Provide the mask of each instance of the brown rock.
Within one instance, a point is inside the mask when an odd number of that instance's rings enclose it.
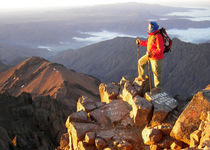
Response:
[[[206,122],[205,128],[202,133],[201,136],[200,140],[200,144],[199,144],[198,148],[204,148],[205,146],[210,147],[210,122]]]
[[[182,148],[182,144],[181,146],[180,142],[175,141],[170,145],[172,146],[170,146],[172,150],[181,150]]]
[[[199,92],[195,95],[191,101],[179,117],[174,126],[171,132],[171,136],[188,144],[189,146],[190,144],[190,134],[195,131],[199,127],[201,120],[199,119],[201,114],[201,112],[205,112],[210,111],[210,92],[208,91],[202,91],[204,92]]]
[[[170,133],[172,129],[172,125],[168,124],[160,124],[162,125],[158,125],[152,128],[156,129],[161,130],[164,135],[170,135]]]
[[[135,125],[138,127],[144,127],[150,120],[151,115],[152,111],[152,103],[143,98],[139,96],[137,96],[132,100],[134,101],[130,101],[130,105],[132,106],[132,110],[130,115],[131,115],[134,120]]]
[[[78,142],[84,139],[86,133],[92,131],[94,131],[98,129],[98,125],[90,123],[84,123],[70,122],[68,125],[70,126],[67,126],[69,134],[71,134],[71,138],[74,150],[75,148],[76,150],[78,146]]]
[[[151,145],[150,146],[150,150],[161,150],[161,148],[157,145],[153,145],[155,144]]]
[[[95,144],[95,140],[96,134],[95,132],[87,132],[85,136],[85,138],[84,142],[85,142],[90,145],[91,145]]]
[[[124,84],[124,87],[122,91],[122,95],[120,95],[121,99],[122,99],[130,104],[131,103],[133,102],[130,102],[134,100],[132,99],[138,94],[136,90],[132,85],[131,83],[127,82]]]
[[[126,115],[130,113],[130,111],[128,105],[124,102],[120,100],[117,100],[113,101],[108,104],[103,106],[99,109],[93,110],[95,111],[90,112],[90,116],[95,119],[98,123],[105,125],[114,124],[118,123],[122,120],[123,120]]]
[[[59,149],[65,150],[69,150],[69,135],[70,134],[66,133],[62,135],[60,139],[60,144]]]
[[[105,140],[101,138],[96,138],[95,141],[96,148],[99,150],[102,150],[107,144]]]
[[[86,123],[90,123],[91,121],[92,120],[88,117],[88,113],[84,111],[80,111],[72,113],[70,116],[69,115],[67,121],[70,122],[77,122]]]
[[[83,96],[79,98],[77,104],[77,111],[81,111],[82,110],[88,112],[89,112],[99,107],[103,106],[103,104],[99,102],[96,102],[90,98],[86,97],[87,96]]]
[[[133,146],[132,145],[132,144],[128,142],[123,140],[124,141],[122,141],[116,146],[121,150],[131,150]]]
[[[117,99],[117,97],[119,93],[119,89],[120,89],[119,85],[112,83],[107,84],[101,83],[99,86],[99,91],[101,99],[101,103],[102,102],[108,103],[107,104],[111,102],[112,100]]]
[[[201,132],[202,134],[201,130],[198,130],[194,131],[194,132],[190,134],[190,147],[196,147],[200,144],[199,143],[201,136]]]
[[[144,81],[140,80],[139,78],[135,78],[134,83],[133,81],[133,85],[137,92],[141,97],[145,97],[144,96],[147,91],[149,91],[149,80],[148,79]]]
[[[107,130],[101,130],[96,133],[98,135],[96,136],[103,139],[107,142],[108,142],[114,137],[115,133],[115,129],[109,129]]]
[[[78,144],[78,150],[97,150],[95,146],[91,145],[88,145],[87,143],[80,141]]]
[[[142,139],[143,137],[144,144],[149,145],[151,145],[159,142],[160,140],[161,142],[162,136],[162,132],[160,130],[151,128],[145,127],[142,132]]]

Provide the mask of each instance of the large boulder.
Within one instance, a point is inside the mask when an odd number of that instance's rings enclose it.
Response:
[[[190,145],[190,134],[197,130],[201,122],[200,118],[202,113],[207,113],[207,111],[210,111],[210,90],[206,90],[199,92],[195,95],[191,101],[185,109],[181,114],[175,124],[171,132],[171,136],[177,139],[178,140],[182,141]]]

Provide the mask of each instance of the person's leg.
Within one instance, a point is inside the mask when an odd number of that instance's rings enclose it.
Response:
[[[138,78],[142,79],[140,80],[145,80],[145,68],[148,62],[148,55],[145,55],[141,57],[138,61]]]
[[[153,59],[150,60],[153,74],[154,78],[154,84],[155,88],[160,88],[161,90],[162,82],[161,67],[162,60],[151,60]]]

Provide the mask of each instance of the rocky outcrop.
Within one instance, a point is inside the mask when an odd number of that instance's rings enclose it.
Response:
[[[36,97],[33,100],[31,95],[26,93],[22,93],[19,97],[15,98],[16,97],[11,96],[7,93],[3,93],[5,94],[0,95],[0,137],[0,150],[8,150],[12,149],[19,150],[36,150],[34,149],[40,150],[47,149],[52,150],[58,146],[60,139],[61,135],[66,132],[65,125],[64,123],[66,119],[63,110],[63,105],[59,102],[57,100],[53,99],[48,96],[44,96]]]
[[[66,122],[66,127],[68,131],[68,135],[69,139],[62,143],[70,143],[63,148],[62,145],[56,149],[61,150],[69,148],[71,150],[111,150],[135,150],[155,148],[163,148],[178,147],[181,143],[169,136],[174,122],[167,118],[167,117],[175,108],[177,104],[176,100],[171,98],[169,95],[163,94],[165,96],[161,96],[162,102],[156,105],[159,97],[156,95],[147,100],[143,96],[148,90],[148,81],[141,82],[136,79],[133,81],[127,78],[123,77],[120,83],[114,83],[106,84],[102,83],[99,87],[101,102],[94,101],[87,97],[82,97],[78,99],[77,107],[77,111],[69,116]],[[163,104],[165,99],[169,101],[167,103],[174,102],[173,106],[170,105],[170,110],[167,109],[167,113],[161,121],[152,124],[152,120],[154,116],[157,116],[155,107],[159,109],[168,104]]]

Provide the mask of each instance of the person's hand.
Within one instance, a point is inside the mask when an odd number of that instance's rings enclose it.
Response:
[[[137,38],[136,41],[136,45],[140,46],[140,42],[141,42],[140,38]]]

